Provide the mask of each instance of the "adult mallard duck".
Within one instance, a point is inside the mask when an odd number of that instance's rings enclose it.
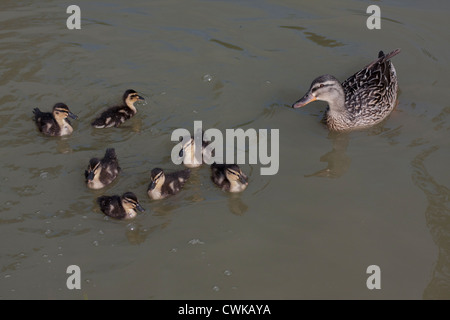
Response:
[[[389,59],[398,54],[401,49],[397,49],[385,55],[381,50],[377,59],[361,70],[349,78],[341,84],[336,78],[330,75],[324,75],[317,78],[313,81],[309,90],[302,98],[293,104],[292,108],[297,108],[302,107],[311,102],[316,100],[320,100],[328,102],[328,107],[324,116],[324,121],[327,125],[329,129],[339,131],[357,129],[371,126],[380,122],[388,116],[394,108],[396,104],[398,84],[396,71],[393,65]]]
[[[111,107],[101,113],[99,117],[92,122],[92,126],[96,128],[101,128],[118,127],[127,120],[134,116],[137,112],[137,108],[133,104],[139,100],[146,100],[135,91],[131,89],[125,91],[122,98],[123,102],[123,105]]]

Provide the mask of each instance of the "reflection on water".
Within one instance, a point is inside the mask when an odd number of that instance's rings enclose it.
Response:
[[[127,225],[125,234],[127,239],[130,244],[136,245],[144,243],[150,234],[159,229],[165,229],[170,222],[166,221],[159,224],[151,226],[152,227],[147,227],[137,222],[132,222]]]
[[[429,155],[439,149],[438,147],[432,147],[417,155],[412,162],[413,172],[412,177],[414,184],[422,190],[427,198],[428,204],[425,214],[427,225],[434,241],[439,249],[439,253],[432,279],[423,293],[424,299],[450,299],[450,189],[446,186],[439,184],[428,172],[424,164],[424,162]]]
[[[240,47],[223,41],[215,39],[210,39],[209,41],[217,43],[229,49],[240,51],[242,51],[244,50]]]
[[[326,153],[320,158],[320,162],[324,162],[328,163],[327,167],[314,173],[304,176],[307,177],[316,177],[337,178],[341,176],[347,172],[351,162],[350,157],[346,153],[347,148],[349,143],[349,133],[330,132],[328,137],[332,142],[333,147],[331,151]]]
[[[287,29],[295,30],[299,31],[303,31],[303,34],[306,35],[306,38],[312,41],[318,45],[320,46],[332,48],[333,47],[338,47],[343,46],[346,44],[340,42],[315,33],[313,32],[308,31],[304,31],[306,28],[298,26],[279,26],[280,28]]]
[[[240,196],[240,194],[238,194],[232,193],[234,194],[230,194],[230,196],[228,200],[228,206],[231,212],[236,215],[244,215],[244,213],[248,210],[248,206],[243,202]]]
[[[180,208],[180,204],[171,202],[167,202],[166,198],[161,200],[153,200],[152,202],[151,211],[154,212],[154,215],[159,216],[170,216],[176,209]]]
[[[348,148],[351,132],[340,132],[330,131],[327,138],[332,141],[332,150],[320,157],[320,162],[324,162],[328,163],[327,167],[311,174],[305,175],[305,177],[315,177],[338,178],[345,174],[350,167],[351,159],[346,153]],[[384,125],[389,118],[381,123],[365,130],[368,136],[379,135],[388,140],[389,144],[393,145],[397,144],[395,138],[399,136],[402,127],[391,129]]]
[[[80,298],[82,294],[94,298],[142,297],[212,299],[326,297],[353,296],[367,293],[365,286],[337,288],[338,294],[330,293],[332,285],[315,281],[332,270],[319,268],[333,258],[334,270],[350,270],[355,263],[353,252],[339,256],[327,242],[330,233],[323,221],[329,221],[336,202],[343,197],[332,189],[351,190],[356,179],[342,179],[352,169],[352,177],[366,174],[373,181],[398,187],[399,197],[387,197],[382,205],[401,210],[397,200],[409,197],[411,172],[404,170],[419,150],[447,143],[450,109],[446,100],[448,42],[437,40],[445,37],[449,20],[444,11],[413,0],[406,6],[384,3],[383,31],[366,31],[364,9],[357,16],[346,10],[362,4],[352,0],[335,5],[331,0],[321,4],[293,1],[192,1],[169,0],[164,7],[157,1],[134,0],[134,9],[122,1],[77,1],[83,12],[82,30],[66,30],[66,6],[50,0],[44,5],[28,0],[26,7],[19,1],[2,1],[0,49],[3,93],[0,97],[0,144],[2,148],[0,184],[0,233],[4,242],[0,264],[0,298]],[[146,196],[150,169],[157,166],[176,171],[170,155],[175,143],[170,140],[173,129],[190,128],[195,120],[201,120],[206,128],[280,129],[280,175],[261,176],[255,166],[248,189],[240,194],[228,194],[211,184],[209,167],[195,169],[183,192],[169,199],[153,202]],[[400,47],[406,52],[395,61],[402,88],[401,115],[387,119],[388,125],[357,133],[339,134],[325,131],[307,117],[294,117],[285,108],[320,73],[331,73],[341,78],[361,68],[375,52]],[[428,200],[427,221],[436,244],[414,232],[422,249],[441,248],[434,277],[423,296],[448,298],[449,269],[448,190],[436,183],[423,168],[424,154],[413,161],[414,178],[427,197],[412,198],[410,205],[418,209]],[[71,105],[79,116],[70,137],[43,137],[31,119],[34,106],[50,111],[50,106],[61,100]],[[108,146],[116,148],[123,172],[115,182],[102,190],[86,189],[83,173],[91,156],[100,156]],[[131,87],[145,96],[146,102],[137,106],[138,114],[119,128],[95,129],[89,123],[109,106],[122,103],[120,96]],[[147,211],[132,221],[115,221],[103,215],[94,199],[104,194],[121,194],[125,191],[135,191]],[[81,295],[65,290],[65,271],[68,264],[80,264],[87,278]],[[402,223],[405,231],[417,232],[416,221],[404,221],[400,215],[391,215],[379,227]],[[167,254],[171,248],[180,248],[191,239],[205,239],[201,259],[195,259],[198,247]],[[337,240],[354,243],[354,224],[342,222]],[[324,169],[309,175],[328,179],[304,179],[305,169],[313,163]],[[357,201],[370,204],[384,192],[363,193]],[[367,234],[357,242],[379,244],[380,234]],[[407,282],[398,289],[408,298],[417,285]],[[399,253],[395,245],[377,248],[390,256]],[[437,162],[446,163],[447,151],[436,153]],[[383,177],[369,169],[378,165],[387,171]],[[357,166],[352,158],[363,153],[364,161]],[[351,213],[354,204],[345,202],[341,208]],[[305,154],[326,143],[318,155]],[[393,294],[387,287],[379,293],[385,298]],[[223,270],[233,269],[233,276],[223,278]],[[311,107],[297,113],[310,114],[319,108]],[[429,259],[423,259],[420,267],[428,271]],[[301,148],[296,148],[291,137],[299,137]],[[330,188],[327,201],[323,201],[323,188]],[[403,274],[404,265],[398,264],[396,274]],[[341,278],[351,283],[352,274]],[[305,215],[311,208],[318,214]]]
[[[70,153],[73,151],[69,144],[69,138],[67,137],[57,137],[54,139],[57,139],[56,146],[56,148],[58,152],[63,154]]]

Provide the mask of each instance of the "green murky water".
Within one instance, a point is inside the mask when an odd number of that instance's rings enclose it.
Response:
[[[381,1],[381,30],[366,29],[367,1],[143,1],[76,1],[81,8],[82,30],[66,29],[67,6],[58,1],[41,2],[3,0],[0,12],[0,165],[0,297],[4,299],[398,299],[450,298],[449,134],[450,130],[448,17],[449,4],[444,1],[433,3]],[[178,168],[170,160],[172,130],[180,128],[192,129],[194,120],[202,120],[204,128],[280,129],[280,171],[274,176],[259,175],[260,165],[241,165],[250,178],[249,188],[242,194],[229,196],[211,184],[208,167],[197,168],[182,193],[160,202],[151,202],[146,193],[151,168],[158,166],[172,171]],[[299,110],[287,108],[305,93],[314,77],[328,72],[343,81],[375,58],[380,50],[389,51],[401,47],[402,53],[393,59],[399,76],[399,106],[381,126],[343,136],[330,134],[319,122],[326,104],[317,102]],[[123,92],[130,87],[147,96],[147,105],[138,106],[138,114],[123,127],[103,130],[92,129],[89,122],[108,105],[118,102]],[[49,138],[38,133],[32,119],[32,109],[37,106],[46,111],[57,102],[65,102],[78,117],[71,137]],[[107,147],[115,147],[123,171],[116,183],[103,190],[93,191],[85,188],[83,173],[91,156],[101,156]],[[96,206],[95,198],[103,194],[119,194],[132,190],[147,210],[131,222],[107,220]],[[74,264],[81,268],[81,290],[68,290],[66,268]],[[381,290],[368,290],[366,268],[374,264],[381,268]]]

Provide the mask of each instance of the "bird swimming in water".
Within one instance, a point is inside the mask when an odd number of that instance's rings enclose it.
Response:
[[[70,111],[67,105],[63,103],[56,103],[53,108],[52,112],[41,112],[39,108],[35,108],[33,111],[34,115],[34,119],[39,130],[41,132],[46,135],[51,136],[62,136],[69,135],[74,131],[68,118],[77,119],[78,117]]]
[[[248,179],[247,175],[242,172],[238,165],[234,164],[219,164],[213,163],[211,166],[211,180],[219,187],[224,191],[233,192],[241,192],[245,190],[248,185]]]
[[[177,194],[183,187],[185,183],[190,177],[190,170],[188,169],[183,170],[170,173],[165,173],[162,169],[158,168],[154,168],[151,172],[151,182],[148,188],[148,195],[151,199],[156,200],[162,199],[168,197],[168,196]]]
[[[125,91],[123,95],[123,105],[111,107],[101,113],[99,117],[92,122],[92,126],[96,128],[101,128],[118,127],[127,120],[134,116],[137,112],[137,108],[133,104],[139,100],[146,100],[135,91],[130,89]]]
[[[377,59],[364,68],[353,75],[341,84],[336,78],[330,75],[324,75],[317,78],[313,81],[308,92],[299,100],[293,104],[292,108],[297,108],[302,107],[315,100],[319,100],[328,102],[328,107],[324,116],[324,121],[330,130],[340,131],[364,128],[375,125],[385,119],[389,115],[396,105],[398,84],[396,71],[390,59],[399,53],[401,49],[397,49],[385,55],[381,50]]]
[[[88,167],[85,172],[86,184],[88,188],[95,189],[100,189],[113,182],[116,178],[121,170],[119,166],[118,160],[114,148],[108,148],[105,153],[104,157],[102,159],[94,158],[90,159]]]
[[[181,158],[184,165],[189,168],[193,168],[200,167],[203,163],[207,163],[208,159],[215,154],[211,154],[208,150],[204,149],[212,142],[204,140],[204,132],[202,132],[201,135],[202,140],[198,144],[201,150],[198,151],[198,156],[196,153],[197,149],[196,145],[197,146],[194,135],[182,145],[182,148],[179,153],[179,157]]]
[[[145,210],[139,203],[137,198],[135,194],[131,192],[127,192],[120,196],[116,195],[112,196],[102,196],[97,198],[97,202],[102,212],[106,215],[111,217],[115,219],[130,219],[134,218],[137,214],[136,210],[144,213]]]

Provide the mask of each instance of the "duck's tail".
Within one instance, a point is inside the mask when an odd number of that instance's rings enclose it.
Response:
[[[401,49],[398,48],[387,54],[383,54],[385,53],[382,51],[379,52],[378,58],[371,63],[365,67],[365,69],[369,69],[376,64],[383,64],[391,58],[400,53]]]
[[[106,126],[105,122],[100,118],[96,119],[90,124],[96,128],[105,128]]]
[[[394,56],[400,53],[402,49],[398,48],[394,50],[386,55],[385,55],[383,51],[380,51],[378,57],[379,58],[383,58],[384,61],[388,60]]]
[[[42,113],[39,108],[35,108],[33,109],[33,113],[36,117],[37,116],[41,113]]]
[[[104,207],[108,206],[109,204],[109,197],[105,196],[101,196],[97,198],[97,202],[101,208]]]
[[[107,150],[106,148],[105,157],[103,158],[108,159],[115,159],[116,161],[117,157],[115,151],[115,149],[113,148],[108,148]]]

